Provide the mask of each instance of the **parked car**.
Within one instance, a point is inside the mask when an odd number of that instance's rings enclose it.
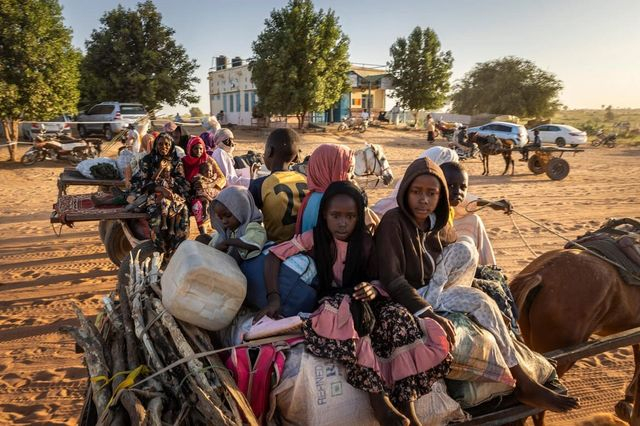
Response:
[[[91,133],[100,133],[104,135],[106,139],[112,139],[114,135],[132,123],[148,114],[143,105],[135,103],[104,102],[95,105],[86,111],[78,115],[77,122],[86,122],[86,124],[78,124],[78,131],[81,137],[85,137]]]
[[[516,146],[524,146],[528,141],[527,129],[522,125],[506,122],[495,121],[484,125],[468,128],[467,133],[470,138],[473,134],[477,134],[480,136],[486,136],[493,135],[501,139],[508,139],[513,140]]]
[[[70,115],[64,114],[47,121],[37,122],[28,122],[22,123],[21,128],[22,134],[24,139],[32,142],[34,140],[35,136],[41,134],[41,125],[44,125],[46,134],[62,134],[70,136],[71,132],[71,122],[73,121]]]
[[[534,130],[538,129],[541,143],[554,144],[560,147],[567,145],[574,147],[587,143],[587,133],[568,125],[550,124],[545,124],[533,128],[528,131],[529,140],[534,141]]]

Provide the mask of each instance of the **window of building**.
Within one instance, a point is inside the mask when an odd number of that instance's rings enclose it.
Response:
[[[371,94],[370,100],[368,94],[362,94],[362,108],[366,108],[370,109],[374,107],[374,94]]]
[[[222,108],[224,112],[226,112],[228,111],[227,106],[227,96],[225,93],[223,96],[223,108]]]
[[[240,97],[240,93],[236,93],[236,112],[240,112],[241,110]]]
[[[245,93],[244,96],[244,111],[247,112],[249,111],[249,93]]]
[[[229,97],[229,111],[232,112],[234,111],[234,98],[233,94],[230,94]]]
[[[362,99],[360,98],[352,98],[352,106],[355,106],[360,107],[362,104]]]
[[[255,93],[251,93],[251,105],[252,111],[255,106],[256,104],[256,95]]]

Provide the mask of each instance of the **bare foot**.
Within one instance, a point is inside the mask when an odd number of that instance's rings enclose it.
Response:
[[[410,426],[423,426],[417,415],[415,410],[415,406],[413,402],[409,401],[410,402],[399,403],[395,405],[403,415],[410,420]]]
[[[572,409],[579,408],[580,404],[577,398],[570,396],[561,395],[539,384],[533,380],[517,365],[511,368],[511,372],[516,380],[516,389],[514,394],[519,401],[527,405],[545,410],[557,412],[564,412]]]
[[[370,404],[373,410],[375,419],[383,426],[410,426],[411,424],[410,420],[398,411],[384,394],[380,393],[375,394],[371,393],[369,394],[370,400]]]
[[[538,385],[538,389],[530,389],[524,390],[520,387],[516,387],[515,395],[518,401],[527,405],[545,410],[557,412],[564,412],[581,407],[578,400],[576,397],[562,395],[552,391],[542,386]]]

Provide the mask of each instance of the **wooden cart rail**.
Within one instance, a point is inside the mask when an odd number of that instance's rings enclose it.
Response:
[[[100,192],[95,194],[61,195],[53,207],[53,211],[50,217],[51,224],[64,224],[71,225],[75,222],[81,222],[107,220],[145,218],[149,216],[144,212],[127,211],[125,206],[104,206],[96,207],[91,199],[91,195],[100,195]]]
[[[544,354],[547,358],[561,362],[573,362],[618,348],[640,343],[640,327],[636,328],[571,347],[550,352]],[[541,410],[517,403],[512,398],[510,402],[506,397],[505,402],[506,407],[487,413],[480,414],[479,411],[486,410],[486,407],[481,406],[466,410],[474,417],[467,421],[454,424],[467,426],[478,425],[491,425],[489,426],[501,425],[523,419],[541,412]],[[474,411],[478,414],[474,416]]]

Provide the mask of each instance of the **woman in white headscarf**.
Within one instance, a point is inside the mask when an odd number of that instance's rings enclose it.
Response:
[[[459,162],[458,154],[454,150],[444,147],[438,146],[434,146],[422,152],[417,158],[428,158],[438,165],[449,162]],[[377,202],[371,209],[381,218],[387,211],[397,207],[397,203],[396,199],[401,180],[398,180],[394,189],[391,194]]]
[[[239,176],[234,167],[233,152],[235,148],[234,135],[229,129],[221,128],[216,133],[213,139],[213,143],[216,148],[213,152],[212,156],[220,168],[226,179],[226,186],[240,186],[248,188],[250,183],[250,178]]]

